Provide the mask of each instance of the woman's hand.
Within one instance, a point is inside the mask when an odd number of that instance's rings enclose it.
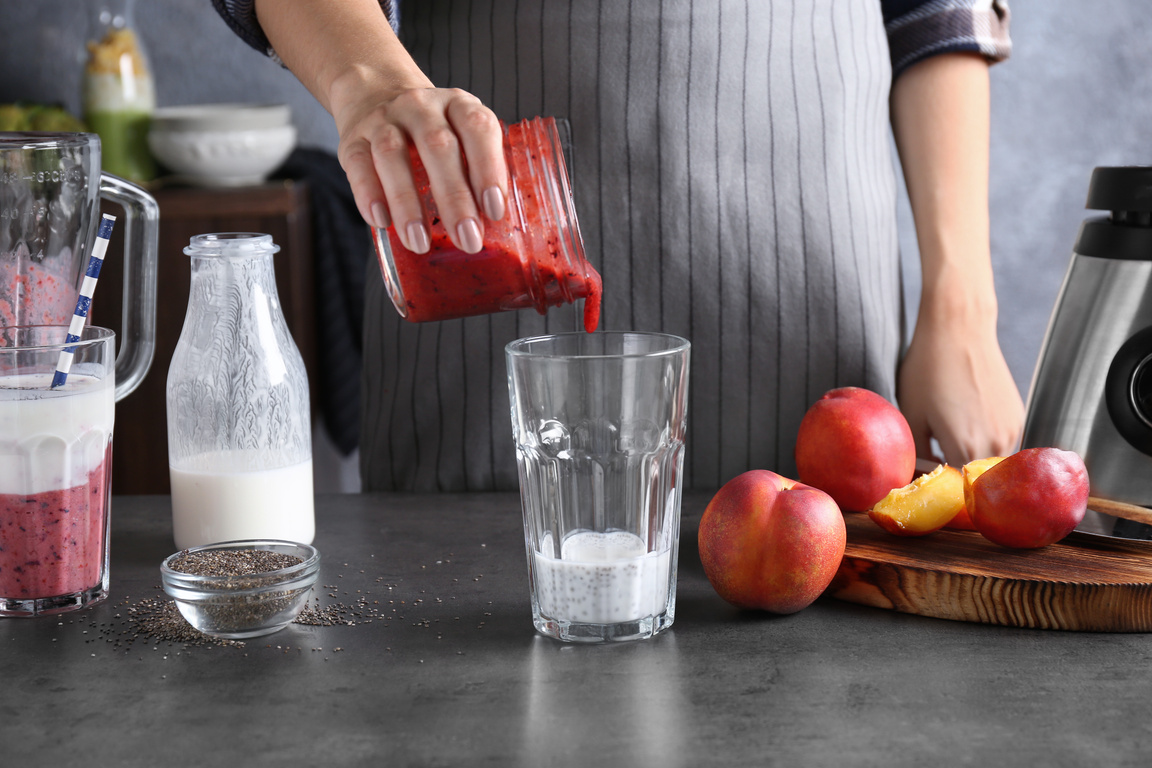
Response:
[[[913,337],[898,373],[897,396],[900,407],[911,427],[919,457],[941,459],[957,467],[974,459],[992,456],[1005,456],[1016,450],[1023,425],[1024,411],[1022,400],[997,342],[994,310],[990,317],[976,318],[967,322],[930,310],[921,312]],[[931,445],[933,437],[939,444],[944,457],[934,456]]]
[[[439,89],[429,86],[388,91],[362,87],[351,91],[343,106],[334,112],[340,137],[338,155],[349,181],[359,209],[366,221],[380,228],[394,222],[397,235],[408,249],[419,254],[429,251],[429,234],[413,177],[409,146],[414,148],[426,170],[442,222],[458,248],[471,254],[481,250],[483,241],[483,214],[492,221],[504,217],[507,186],[500,125],[494,113],[471,94],[457,89]]]
[[[409,147],[414,148],[426,170],[442,222],[456,246],[469,253],[482,249],[483,214],[492,221],[503,217],[507,198],[507,173],[502,147],[502,132],[495,114],[472,95],[461,90],[436,88],[418,67],[396,37],[377,0],[292,0],[256,0],[256,14],[265,33],[283,62],[334,117],[340,138],[338,156],[349,180],[360,213],[367,223],[381,228],[391,223],[407,249],[419,253],[427,252],[431,242],[413,178]]]

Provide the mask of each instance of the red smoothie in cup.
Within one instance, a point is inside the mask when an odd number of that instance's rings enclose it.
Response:
[[[44,598],[79,592],[100,584],[105,547],[105,472],[102,464],[88,474],[88,482],[71,488],[47,491],[30,495],[0,494],[0,594],[8,598]]]

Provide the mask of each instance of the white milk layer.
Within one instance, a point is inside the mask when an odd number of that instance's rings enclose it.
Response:
[[[111,376],[101,380],[73,371],[62,388],[50,390],[53,373],[0,376],[0,493],[26,495],[74,487],[87,482],[89,473],[101,466],[113,433],[115,404],[114,380]]]
[[[541,551],[534,552],[535,590],[540,613],[549,619],[592,624],[612,624],[637,620],[662,614],[667,608],[670,584],[671,551],[648,552],[643,539],[629,532],[621,531],[600,532],[578,531],[565,537],[562,543],[560,560],[555,558],[551,534],[545,534],[541,542]]]
[[[315,532],[312,460],[273,469],[239,471],[245,452],[221,451],[194,457],[188,468],[170,467],[170,473],[175,544],[180,549],[231,540],[266,538],[280,539],[311,544]]]

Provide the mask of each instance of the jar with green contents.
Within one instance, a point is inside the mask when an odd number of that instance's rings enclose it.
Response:
[[[156,100],[150,66],[139,37],[131,25],[133,0],[124,0],[119,3],[105,3],[99,12],[100,33],[99,39],[88,42],[88,56],[83,83],[83,103],[84,119],[89,129],[101,136],[103,171],[138,182],[148,181],[155,176],[155,165],[147,143],[147,136]]]

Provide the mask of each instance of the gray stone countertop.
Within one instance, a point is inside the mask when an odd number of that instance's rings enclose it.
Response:
[[[690,495],[685,502],[675,626],[653,640],[602,646],[573,646],[537,636],[532,628],[519,500],[515,494],[322,496],[317,499],[317,546],[324,560],[316,593],[324,604],[362,600],[380,615],[369,622],[321,627],[296,624],[239,648],[134,640],[127,609],[141,599],[159,597],[159,562],[174,550],[167,497],[114,497],[112,513],[111,597],[101,605],[66,616],[0,620],[0,764],[7,766],[434,766],[1087,765],[1147,765],[1152,758],[1152,637],[1016,629],[942,621],[822,599],[800,613],[784,617],[737,611],[715,596],[700,567],[694,534],[708,496]]]

